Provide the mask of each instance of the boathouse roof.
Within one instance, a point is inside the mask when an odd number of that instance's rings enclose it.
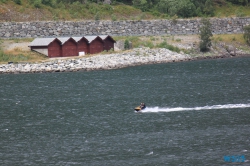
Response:
[[[31,46],[47,46],[52,42],[57,39],[55,38],[36,38],[29,44],[29,48]]]
[[[56,38],[61,41],[62,45],[70,39],[72,37],[58,37],[60,38]]]
[[[110,38],[113,42],[116,42],[111,36],[107,35],[99,35],[99,37],[103,40],[108,39],[106,38]]]

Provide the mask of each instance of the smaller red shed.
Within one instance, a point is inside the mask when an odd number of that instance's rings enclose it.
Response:
[[[93,54],[99,53],[103,51],[104,50],[103,47],[103,41],[100,37],[96,36],[84,36],[88,41],[88,53]]]
[[[61,46],[62,52],[62,57],[78,56],[77,49],[77,43],[73,38],[69,37],[61,37],[57,39],[60,40],[62,44]]]
[[[82,55],[84,52],[84,54],[88,54],[89,53],[88,50],[88,40],[84,37],[72,37],[77,43],[77,49],[78,55]]]
[[[31,49],[32,50],[40,53],[45,55],[49,57],[60,57],[61,55],[61,41],[55,38],[36,38],[31,42],[29,46]]]
[[[104,44],[104,50],[108,51],[112,49],[114,50],[114,43],[116,43],[116,42],[111,36],[107,35],[99,35],[99,37],[103,40]]]

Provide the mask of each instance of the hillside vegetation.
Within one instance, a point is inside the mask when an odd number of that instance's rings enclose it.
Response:
[[[69,21],[76,20],[129,20],[160,19],[179,18],[202,17],[229,17],[238,16],[236,17],[250,16],[250,0],[180,0],[176,1],[172,0],[0,0],[0,21],[12,21],[16,22],[31,21],[52,21],[65,20]]]

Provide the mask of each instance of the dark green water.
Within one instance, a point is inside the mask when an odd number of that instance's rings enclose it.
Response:
[[[250,58],[234,58],[232,59],[223,59],[141,66],[121,69],[117,70],[67,73],[26,74],[12,75],[0,75],[0,165],[6,166],[21,165],[121,165],[184,165],[230,165],[222,158],[227,155],[244,155],[247,160],[239,165],[250,165]],[[141,113],[137,113],[132,110],[141,102],[147,103],[147,109]]]

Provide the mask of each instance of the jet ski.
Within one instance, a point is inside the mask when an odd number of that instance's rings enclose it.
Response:
[[[146,107],[145,103],[144,105],[141,105],[134,108],[134,110],[138,112],[145,109]]]
[[[137,112],[142,110],[143,109],[139,106],[138,106],[134,108],[135,112],[136,110]]]

